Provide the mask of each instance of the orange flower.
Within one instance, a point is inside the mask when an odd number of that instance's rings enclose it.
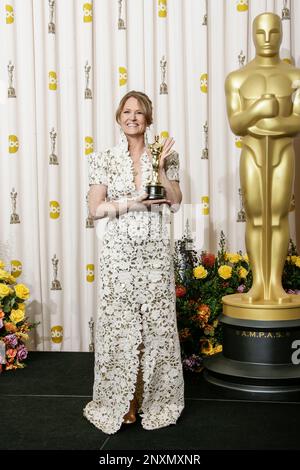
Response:
[[[0,319],[2,319],[5,315],[2,309],[0,309]]]
[[[206,304],[200,304],[198,308],[198,312],[203,312],[209,315],[210,313],[210,307]]]
[[[197,316],[198,320],[199,321],[202,328],[207,324],[210,314],[210,310],[209,306],[205,304],[201,304],[200,306],[199,304]]]
[[[17,329],[16,325],[10,322],[4,322],[4,326],[6,331],[11,333],[15,333],[17,330]]]
[[[11,348],[6,351],[6,355],[8,359],[9,362],[13,362],[15,357],[17,353],[17,350],[12,348]]]

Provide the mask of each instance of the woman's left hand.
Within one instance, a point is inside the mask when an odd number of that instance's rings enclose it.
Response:
[[[175,142],[176,141],[172,138],[167,138],[164,143],[163,148],[163,150],[160,159],[159,169],[162,170],[164,167],[165,161],[164,161],[166,157],[168,157],[172,152],[172,150],[171,150]]]

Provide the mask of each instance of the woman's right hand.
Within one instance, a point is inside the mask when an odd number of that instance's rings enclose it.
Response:
[[[143,194],[139,196],[134,198],[133,200],[129,200],[128,205],[128,210],[131,211],[138,211],[145,210],[145,207],[142,201],[146,199],[148,195],[146,194],[148,193],[143,193]]]
[[[138,210],[136,211],[145,210],[151,210],[151,206],[153,205],[157,206],[157,205],[165,203],[169,205],[170,207],[171,203],[172,202],[167,199],[156,199],[152,200],[148,199],[148,195],[147,193],[143,193],[143,194],[137,197],[136,197],[134,201],[130,201],[129,210]]]
[[[142,202],[146,207],[149,210],[151,210],[151,206],[153,205],[156,206],[162,204],[168,204],[169,206],[171,205],[171,201],[166,199],[157,199],[151,200],[147,199]]]

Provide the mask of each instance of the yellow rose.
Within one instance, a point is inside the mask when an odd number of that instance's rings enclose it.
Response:
[[[17,332],[16,334],[15,332],[16,337],[20,338],[23,342],[25,342],[29,339],[29,335],[21,332]]]
[[[0,282],[0,298],[3,298],[9,295],[11,292],[10,288],[5,284],[1,284]]]
[[[296,258],[295,262],[294,262],[297,267],[300,267],[300,257],[296,257]]]
[[[245,268],[241,267],[238,272],[240,278],[245,279],[247,277],[248,273],[248,272]]]
[[[29,298],[30,292],[28,288],[23,284],[18,284],[14,287],[17,297],[24,300],[25,300]]]
[[[218,270],[219,276],[224,279],[229,279],[231,277],[232,273],[232,267],[226,265],[222,265]]]
[[[231,263],[234,264],[241,260],[241,256],[237,253],[226,253],[225,258],[227,260]]]
[[[222,352],[222,345],[219,345],[215,347],[214,350],[214,354],[221,352]]]
[[[10,283],[10,284],[14,284],[15,282],[15,278],[8,272],[0,268],[0,280],[3,280]]]
[[[210,341],[208,340],[200,340],[200,352],[205,355],[209,355],[213,354],[214,349]]]
[[[0,268],[4,268],[5,267],[5,263],[1,260],[0,261]]]
[[[13,309],[11,312],[10,316],[10,320],[15,324],[16,324],[21,321],[25,318],[25,313],[21,310],[20,309],[16,310]]]
[[[6,364],[5,369],[6,370],[13,370],[18,368],[18,366],[12,363],[10,364]]]
[[[9,273],[3,269],[0,269],[0,279],[2,280],[6,280],[10,275],[10,273]]]
[[[18,309],[24,311],[25,311],[25,304],[23,303],[19,303],[18,305]]]
[[[193,269],[193,273],[195,278],[199,279],[203,279],[207,277],[208,273],[206,269],[201,265]]]

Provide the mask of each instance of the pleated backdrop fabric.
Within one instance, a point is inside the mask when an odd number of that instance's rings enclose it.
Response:
[[[30,287],[31,295],[28,310],[31,320],[40,322],[32,337],[30,348],[40,350],[87,351],[92,342],[90,319],[96,319],[97,256],[105,221],[93,225],[89,219],[86,198],[88,190],[88,154],[114,145],[118,140],[119,131],[114,118],[116,108],[121,97],[128,91],[134,89],[144,91],[151,97],[154,107],[153,133],[166,137],[173,136],[180,156],[180,175],[184,203],[171,222],[173,240],[181,238],[187,219],[191,225],[197,250],[216,250],[221,229],[226,233],[229,251],[244,250],[244,233],[243,210],[239,188],[239,162],[242,140],[231,133],[226,116],[224,82],[226,75],[254,57],[251,28],[254,17],[265,11],[279,13],[290,11],[283,23],[282,58],[300,66],[300,2],[276,0],[119,0],[7,0],[0,2],[0,179],[0,256],[18,279]],[[295,237],[295,214],[291,212],[291,233]]]

